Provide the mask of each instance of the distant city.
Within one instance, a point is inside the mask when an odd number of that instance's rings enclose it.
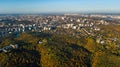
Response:
[[[22,15],[17,14],[13,15],[1,15],[0,18],[0,37],[6,36],[12,33],[18,33],[16,34],[23,32],[31,31],[35,31],[40,32],[48,30],[52,31],[54,30],[55,32],[58,28],[65,29],[70,29],[79,30],[83,29],[87,32],[89,31],[85,30],[86,27],[89,27],[90,31],[89,29],[90,32],[86,34],[93,34],[94,31],[100,31],[99,25],[107,25],[111,24],[120,25],[120,15],[110,15],[90,14],[91,15],[83,14],[72,14],[56,15],[33,15],[35,14],[29,15]]]

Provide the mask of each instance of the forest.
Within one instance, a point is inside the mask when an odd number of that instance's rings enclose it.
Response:
[[[11,51],[7,52],[1,52],[0,55],[0,67],[119,67],[120,59],[120,48],[116,47],[115,43],[111,42],[108,43],[103,45],[104,44],[101,44],[97,43],[95,37],[89,36],[82,36],[79,38],[78,38],[74,36],[70,36],[67,34],[63,34],[49,33],[45,32],[43,33],[33,32],[30,32],[26,33],[22,33],[17,37],[10,36],[8,37],[2,38],[2,40],[0,44],[0,48],[2,48],[11,44],[18,44],[18,48],[16,49],[12,49]],[[103,38],[105,38],[109,36],[117,36],[110,30],[114,27],[111,27],[107,28],[106,32],[110,32],[106,34],[105,31],[100,32],[105,34]],[[119,32],[119,29],[115,28],[115,30]],[[103,29],[105,28],[103,27],[102,27]],[[119,43],[119,40],[118,41]]]

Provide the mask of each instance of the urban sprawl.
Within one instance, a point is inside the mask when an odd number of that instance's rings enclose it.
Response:
[[[116,47],[120,48],[120,43],[118,41],[119,36],[117,34],[119,33],[112,31],[117,35],[113,37],[110,37],[104,38],[104,34],[101,33],[101,31],[105,30],[101,27],[104,26],[115,25],[119,26],[120,24],[120,16],[112,15],[87,15],[71,14],[66,14],[62,15],[53,15],[49,16],[41,15],[20,15],[16,16],[12,15],[5,15],[0,16],[0,37],[6,37],[12,34],[15,34],[13,35],[17,36],[21,33],[28,32],[46,32],[60,34],[66,34],[67,30],[70,36],[75,36],[79,38],[81,37],[79,36],[88,36],[97,37],[95,38],[97,43],[102,44],[106,44],[110,42],[115,42],[116,46]]]

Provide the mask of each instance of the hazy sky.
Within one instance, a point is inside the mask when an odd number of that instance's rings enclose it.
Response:
[[[0,13],[43,13],[58,12],[64,12],[68,13],[73,12],[109,12],[107,13],[116,12],[120,12],[120,0],[0,0]]]

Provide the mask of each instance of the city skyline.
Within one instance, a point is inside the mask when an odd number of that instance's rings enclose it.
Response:
[[[120,8],[117,6],[120,6],[120,1],[110,0],[99,0],[101,1],[95,0],[1,0],[0,3],[0,14],[4,14],[19,13],[59,13],[57,12],[62,13],[91,13],[89,12],[94,13],[118,13],[120,12]]]

